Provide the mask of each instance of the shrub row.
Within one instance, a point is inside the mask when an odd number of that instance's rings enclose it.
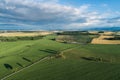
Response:
[[[65,31],[61,33],[57,33],[57,35],[99,35],[97,33],[95,34],[90,33],[87,31]]]
[[[24,37],[0,37],[0,41],[4,42],[8,42],[11,41],[9,42],[13,41],[24,40],[33,40],[42,39],[44,37],[42,36],[26,36]]]
[[[116,36],[113,38],[103,38],[106,40],[120,40],[120,36]]]
[[[84,31],[65,31],[61,33],[57,33],[57,35],[73,35],[84,34],[88,34],[88,32],[86,31],[82,32]]]

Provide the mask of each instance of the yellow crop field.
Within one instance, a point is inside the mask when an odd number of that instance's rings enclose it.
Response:
[[[45,35],[52,34],[52,32],[34,32],[30,33],[18,32],[12,32],[8,33],[0,33],[0,36],[7,37],[22,36],[34,36]]]
[[[92,44],[120,44],[120,40],[105,40],[105,38],[114,38],[114,36],[106,36],[102,35],[98,38],[94,38],[91,43]]]

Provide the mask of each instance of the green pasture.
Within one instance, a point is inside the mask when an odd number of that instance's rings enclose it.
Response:
[[[0,42],[0,78],[1,78],[13,72],[18,71],[18,70],[23,68],[47,56],[49,56],[54,55],[58,53],[62,50],[70,48],[76,46],[73,44],[66,44],[55,42],[51,40],[48,39],[53,36],[50,36],[43,39],[35,40],[26,40],[22,41],[8,42]]]
[[[119,80],[120,78],[120,49],[119,51],[120,45],[92,45],[88,44],[90,45],[80,45],[76,47],[70,49],[64,50],[61,53],[66,57],[64,58],[58,58],[48,59],[41,62],[40,63],[33,66],[28,69],[25,70],[7,79],[8,80],[28,80]],[[25,77],[22,77],[23,76]]]

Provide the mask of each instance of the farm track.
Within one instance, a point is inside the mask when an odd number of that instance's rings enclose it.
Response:
[[[65,60],[66,56],[64,56],[64,52],[66,52],[79,47],[81,46],[76,46],[78,47],[74,47],[61,51],[60,54]]]

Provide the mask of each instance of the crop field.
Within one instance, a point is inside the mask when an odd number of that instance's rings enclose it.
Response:
[[[91,43],[94,44],[120,44],[120,40],[111,40],[113,41],[107,40],[103,40],[96,38],[94,38]]]
[[[116,34],[114,32],[106,32],[102,34],[97,38],[95,38],[90,42],[93,44],[120,44],[120,37],[117,32]],[[116,40],[115,37],[115,36],[118,35],[117,38]]]
[[[0,36],[6,37],[10,37],[21,36],[34,36],[45,35],[52,34],[52,32],[44,32],[46,31],[42,32],[43,31],[39,32],[33,32],[29,33],[21,32],[16,32],[4,33],[0,33]]]
[[[6,41],[0,42],[0,79],[3,80],[119,80],[120,78],[120,45],[115,45],[95,44],[85,43],[90,40],[89,39],[99,36],[97,35],[76,35],[73,31],[72,35],[64,34],[66,35],[59,35],[55,34],[44,36],[42,38],[34,40],[28,40],[30,39],[25,40],[11,41]],[[70,40],[73,41],[79,41],[76,43],[66,43],[55,40],[62,36],[63,39],[63,37],[67,36],[67,39],[74,38]],[[79,44],[79,42],[82,43],[82,42],[87,44]],[[85,42],[82,40],[86,40]],[[74,37],[73,34],[73,32],[74,33]]]

